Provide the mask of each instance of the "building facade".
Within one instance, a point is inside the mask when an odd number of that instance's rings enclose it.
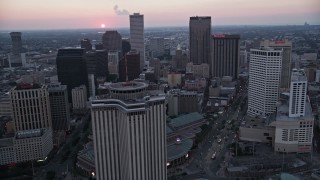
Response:
[[[134,15],[130,15],[130,41],[131,49],[136,49],[140,54],[140,71],[142,71],[144,67],[145,63],[145,54],[144,35],[144,15],[137,13],[132,14]]]
[[[210,63],[211,67],[210,69],[213,77],[218,77],[222,78],[224,76],[230,76],[234,79],[238,79],[239,70],[240,48],[240,35],[215,34],[212,37],[212,59]]]
[[[119,63],[121,55],[121,52],[115,51],[111,51],[109,52],[108,53],[108,66],[109,74],[116,75],[118,78],[119,74]]]
[[[189,25],[190,51],[190,61],[196,64],[206,63],[209,64],[211,58],[210,54],[211,46],[211,17],[209,16],[201,17],[198,16],[194,17],[190,17]]]
[[[288,89],[290,86],[291,65],[291,60],[292,46],[292,42],[288,41],[289,40],[281,41],[273,41],[265,40],[260,43],[261,47],[271,47],[275,49],[282,49],[283,51],[282,58],[281,77],[280,83],[280,88],[284,88]]]
[[[146,91],[148,85],[141,82],[127,82],[125,83],[114,83],[109,86],[110,94],[110,98],[94,99],[91,100],[91,112],[95,154],[95,159],[96,175],[97,179],[130,179],[134,180],[147,179],[159,179],[166,180],[166,134],[165,95],[157,93],[152,95]]]
[[[281,71],[282,54],[282,50],[275,50],[271,48],[262,48],[260,49],[251,49],[249,71],[249,76],[248,99],[248,115],[253,116],[266,116],[271,114],[276,111],[276,105],[278,101],[279,97],[279,91]]]

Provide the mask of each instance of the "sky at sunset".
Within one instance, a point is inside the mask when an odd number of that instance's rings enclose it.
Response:
[[[306,21],[310,24],[320,24],[320,0],[0,0],[0,30],[7,30],[44,29],[65,29],[88,28],[99,28],[103,23],[108,28],[112,28],[129,27],[129,13],[139,12],[144,15],[145,21],[145,27],[174,26],[188,26],[189,16],[212,16],[212,25],[301,25]]]

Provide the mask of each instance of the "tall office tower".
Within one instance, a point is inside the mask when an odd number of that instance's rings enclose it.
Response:
[[[21,32],[11,32],[10,34],[12,42],[12,53],[15,54],[20,54],[22,51],[22,45],[21,34],[22,36]]]
[[[238,78],[239,69],[240,49],[240,35],[239,35],[216,34],[212,36],[212,61],[210,62],[211,68],[210,68],[212,76],[214,77],[218,77],[222,78],[224,76],[230,76],[234,79]]]
[[[105,49],[108,51],[122,51],[122,38],[120,34],[116,31],[106,31],[103,35],[102,37],[103,47]]]
[[[158,57],[164,54],[164,38],[158,37],[154,37],[156,38],[151,38],[150,41],[150,49],[152,52],[152,57]]]
[[[92,50],[92,45],[89,39],[82,39],[80,42],[81,48],[86,49],[84,50],[88,51]]]
[[[119,60],[121,56],[121,52],[117,51],[112,51],[108,52],[108,64],[109,74],[116,75],[117,78],[119,75]]]
[[[175,68],[179,70],[184,70],[186,69],[186,65],[188,61],[188,56],[186,52],[181,49],[180,45],[178,45],[176,50],[176,54],[173,56],[173,60],[175,65]]]
[[[280,88],[290,88],[290,84],[291,66],[291,60],[292,46],[292,42],[288,41],[289,40],[281,41],[272,41],[264,40],[266,41],[261,41],[260,45],[263,47],[271,47],[275,49],[283,49],[282,65],[281,74]]]
[[[122,82],[134,80],[134,79],[139,78],[140,72],[140,56],[141,58],[140,53],[133,49],[131,51],[127,53],[123,59],[119,62],[119,81]]]
[[[48,85],[49,95],[51,114],[53,131],[65,131],[69,129],[70,117],[69,109],[68,96],[67,87],[66,85],[62,85],[59,83],[55,83],[57,84],[50,84]]]
[[[11,89],[10,94],[12,109],[13,118],[15,125],[15,130],[18,131],[37,129],[45,128],[50,129],[52,128],[52,123],[49,98],[49,93],[46,85],[42,85],[34,83],[19,83],[15,88]]]
[[[136,49],[140,54],[140,71],[142,71],[144,67],[145,63],[145,54],[144,35],[144,16],[138,13],[134,13],[133,15],[130,15],[130,39],[131,49]]]
[[[211,55],[210,51],[211,49],[211,17],[209,16],[201,17],[195,16],[197,17],[190,17],[189,25],[190,47],[190,61],[196,64],[206,63],[209,64]]]
[[[307,89],[307,78],[305,72],[302,70],[293,69],[291,77],[290,91],[289,108],[289,117],[303,117],[305,114],[305,109],[306,103],[305,103],[307,99],[306,95]]]
[[[154,92],[146,90],[148,86],[146,83],[138,82],[126,82],[124,83],[116,83],[109,85],[110,97],[106,98],[97,98],[91,100],[91,112],[95,157],[96,175],[97,179],[115,179],[138,180],[144,179],[161,180],[166,180],[166,111],[165,94],[158,91]]]
[[[85,57],[85,50],[83,49],[59,49],[56,60],[57,65],[57,69],[58,81],[63,85],[67,85],[69,102],[71,103],[72,102],[71,97],[72,97],[71,92],[72,89],[83,84],[87,86],[88,88],[88,78],[87,67]],[[89,92],[87,92],[88,94],[89,96]]]
[[[275,50],[271,48],[262,48],[258,49],[251,49],[249,69],[249,77],[248,100],[248,115],[253,116],[266,116],[271,114],[275,112],[277,103],[279,99],[279,91],[281,71],[282,55],[282,50]]]

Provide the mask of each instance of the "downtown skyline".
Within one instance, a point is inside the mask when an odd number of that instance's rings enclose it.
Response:
[[[130,1],[126,0],[117,1],[113,0],[107,1],[98,0],[94,2],[71,0],[67,2],[60,0],[39,1],[35,0],[24,1],[20,0],[2,0],[0,3],[0,30],[63,29],[92,28],[99,28],[105,25],[105,28],[125,28],[129,27],[129,15],[138,12],[145,16],[145,27],[178,26],[187,26],[189,17],[194,16],[212,16],[212,26],[219,25],[301,25],[305,22],[314,25],[320,24],[320,2],[316,0],[308,0],[304,1],[298,0],[285,0],[281,1],[271,0],[266,3],[259,2],[252,0],[228,0],[224,1],[218,0],[202,0],[201,3],[190,0],[164,1],[159,2],[157,1],[151,3],[145,0]]]

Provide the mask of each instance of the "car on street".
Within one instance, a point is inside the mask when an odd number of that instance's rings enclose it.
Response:
[[[216,159],[216,152],[214,152],[211,157],[211,159],[214,159],[212,160]]]

